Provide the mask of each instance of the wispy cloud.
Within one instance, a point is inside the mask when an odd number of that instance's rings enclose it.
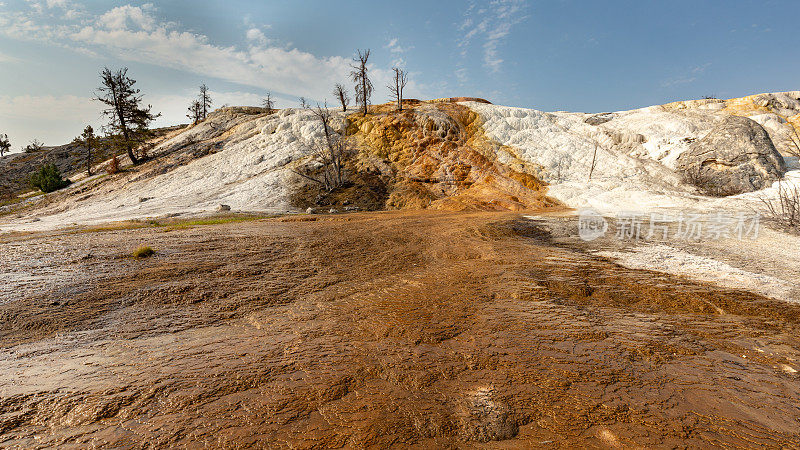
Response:
[[[55,16],[56,14],[60,17],[70,20],[76,19],[82,15],[81,6],[72,0],[26,0],[31,10],[37,14]],[[0,6],[4,6],[4,4],[0,2]]]
[[[479,7],[475,2],[471,3],[463,15],[463,21],[457,26],[461,37],[457,42],[462,57],[466,57],[477,40],[481,48],[483,64],[487,69],[494,73],[499,72],[504,61],[500,55],[499,48],[505,41],[514,27],[527,19],[525,12],[527,8],[527,0],[493,0],[484,7]]]
[[[12,63],[20,61],[19,59],[2,53],[0,53],[0,63]]]
[[[32,2],[28,11],[0,12],[0,34],[14,39],[40,41],[67,48],[89,55],[110,56],[126,61],[146,63],[291,95],[321,100],[329,96],[334,83],[346,81],[350,68],[350,58],[339,56],[320,56],[295,48],[274,45],[260,29],[251,25],[242,38],[247,47],[214,45],[206,35],[182,30],[179,24],[159,19],[156,8],[149,4],[141,6],[124,5],[115,7],[101,14],[76,20],[62,19],[56,23],[40,19],[39,9],[47,7],[46,3]],[[389,82],[388,69],[374,68],[375,84]],[[52,0],[54,8],[62,4],[68,5],[67,0]],[[394,55],[403,48],[396,45],[390,49]]]
[[[661,87],[666,88],[693,83],[698,77],[702,75],[711,64],[710,62],[692,68],[679,75],[668,79],[661,82]]]
[[[260,45],[262,46],[267,45],[268,41],[265,34],[260,29],[256,28],[251,28],[246,31],[246,36],[249,41],[256,45]]]
[[[232,82],[246,87],[237,92],[215,92],[215,105],[232,104],[260,104],[260,95],[248,91],[268,90],[282,98],[285,106],[294,106],[287,99],[303,96],[313,101],[329,100],[334,83],[346,82],[350,71],[351,56],[319,56],[285,44],[279,45],[268,37],[269,26],[255,24],[245,20],[240,45],[219,45],[203,34],[186,30],[180,24],[160,17],[158,9],[150,4],[117,6],[97,14],[86,13],[78,4],[70,0],[30,1],[24,8],[13,11],[0,8],[0,36],[21,41],[33,41],[70,50],[98,60],[98,68],[110,59],[154,65],[200,76],[212,85],[214,79]],[[99,121],[97,104],[84,97],[67,95],[58,97],[46,96],[0,97],[0,117],[3,129],[15,130],[14,140],[25,142],[34,137],[58,144],[87,123]],[[158,121],[161,125],[185,120],[186,107],[195,94],[194,87],[187,87],[187,91],[168,95],[152,93],[145,100],[165,115]],[[391,77],[390,68],[370,65],[372,82],[377,86],[389,85]],[[410,47],[400,45],[399,38],[387,43],[386,49],[398,64]],[[425,97],[425,89],[412,78],[407,88],[409,96]],[[75,11],[79,18],[66,17],[65,10]],[[374,100],[382,101],[387,94],[378,91]],[[0,53],[0,61],[9,62],[14,58]]]
[[[403,55],[414,47],[405,47],[400,44],[399,38],[395,37],[390,39],[388,43],[383,47],[388,50],[392,56],[392,67],[405,67],[406,63]]]

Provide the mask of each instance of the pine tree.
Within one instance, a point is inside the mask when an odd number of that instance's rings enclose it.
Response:
[[[108,107],[103,112],[109,120],[108,131],[113,136],[108,145],[125,150],[133,164],[137,164],[142,161],[133,151],[142,144],[152,135],[148,125],[161,114],[153,115],[151,105],[142,106],[142,96],[139,89],[134,87],[136,81],[127,76],[127,68],[120,69],[114,72],[105,67],[101,74],[101,85],[96,94],[95,100],[99,101]]]

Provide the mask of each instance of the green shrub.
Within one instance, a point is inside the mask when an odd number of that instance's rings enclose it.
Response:
[[[142,246],[138,248],[132,253],[133,257],[138,259],[139,258],[146,258],[151,256],[156,253],[155,252],[151,247],[147,246]]]
[[[30,183],[32,187],[37,188],[46,193],[52,192],[63,188],[71,184],[71,181],[67,179],[63,179],[59,169],[54,163],[42,165],[39,170],[32,175],[30,179]]]

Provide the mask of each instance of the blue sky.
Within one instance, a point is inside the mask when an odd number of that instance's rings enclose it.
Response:
[[[387,101],[389,72],[397,64],[411,72],[408,97],[480,96],[498,104],[540,109],[595,112],[633,108],[708,95],[735,97],[756,93],[800,89],[800,60],[795,42],[800,1],[593,1],[559,0],[424,1],[380,2],[370,1],[264,0],[117,2],[83,0],[0,0],[0,133],[8,133],[16,150],[34,138],[53,145],[67,142],[87,124],[102,124],[98,103],[89,101],[103,66],[128,68],[154,109],[163,113],[158,125],[185,122],[185,109],[202,81],[210,85],[217,106],[224,104],[256,104],[270,90],[280,106],[295,106],[300,95],[316,101],[330,100],[333,83],[347,81],[348,65],[356,48],[370,48],[376,102]]]

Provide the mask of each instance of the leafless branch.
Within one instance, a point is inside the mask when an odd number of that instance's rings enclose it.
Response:
[[[334,132],[331,126],[332,116],[326,104],[322,106],[317,105],[313,112],[323,126],[324,138],[308,145],[313,149],[314,158],[320,165],[320,173],[316,174],[307,169],[303,171],[295,170],[293,171],[302,177],[317,183],[329,192],[345,184],[346,178],[344,167],[346,159],[350,153],[350,149],[347,140]]]
[[[262,102],[262,106],[265,110],[267,114],[272,114],[274,111],[274,103],[271,97],[271,92],[267,92],[266,96]]]
[[[361,106],[364,115],[368,114],[368,109],[369,101],[373,91],[373,86],[368,76],[368,69],[367,64],[370,54],[370,49],[358,50],[358,56],[354,58],[352,66],[351,79],[355,83],[356,99],[356,103]]]
[[[336,83],[333,93],[336,98],[338,99],[342,106],[344,112],[346,112],[350,101],[350,98],[346,89],[342,84]]]
[[[800,189],[795,186],[786,189],[783,182],[778,182],[778,186],[777,199],[769,200],[762,197],[759,198],[764,207],[766,218],[785,230],[797,233],[800,232]]]
[[[388,86],[390,90],[392,96],[395,100],[397,104],[398,110],[403,111],[403,91],[407,83],[407,73],[402,69],[395,67],[393,70],[395,75],[394,78],[393,83]]]

